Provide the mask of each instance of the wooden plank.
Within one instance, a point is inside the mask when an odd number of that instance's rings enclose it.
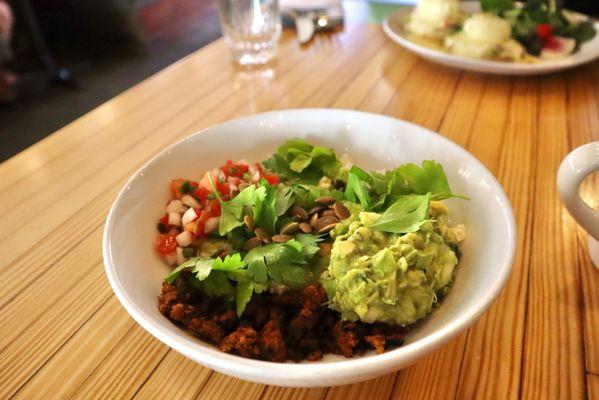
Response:
[[[100,362],[104,359],[135,324],[120,305],[116,297],[112,296],[58,351],[54,354],[16,394],[14,398],[26,400],[36,398],[56,399],[61,398],[69,398],[82,383],[94,370]],[[162,385],[167,386],[170,381],[178,381],[179,376],[173,376]],[[26,381],[19,379],[22,383]]]
[[[97,367],[94,371],[74,393],[71,399],[99,399],[132,398],[147,378],[169,351],[167,347],[144,331],[139,325],[135,325],[125,336],[113,350]]]
[[[275,386],[267,386],[267,387],[262,396],[261,400],[278,400],[282,399],[291,400],[319,400],[323,399],[328,389],[323,387],[319,388],[291,388]]]
[[[597,93],[599,86],[597,82],[597,65],[585,68],[582,72],[573,72],[568,75],[568,95],[567,114],[569,138],[569,151],[591,141],[599,140],[599,97]],[[588,254],[587,243],[587,234],[578,227],[578,256],[582,293],[582,304],[586,370],[599,375],[599,272],[593,265]],[[599,210],[599,179],[596,173],[594,182],[587,180],[581,188],[581,193],[589,204]]]
[[[393,373],[371,380],[349,385],[331,387],[327,393],[325,399],[330,400],[344,400],[348,399],[357,400],[386,399],[390,398],[396,378],[397,373]]]
[[[101,265],[97,265],[93,270],[88,272],[79,284],[71,288],[72,295],[57,299],[52,302],[48,299],[44,305],[49,306],[46,311],[33,321],[29,327],[1,350],[0,357],[0,384],[0,398],[10,397],[83,325],[95,311],[110,298],[111,294],[104,276],[104,272]],[[21,324],[20,319],[29,318],[21,314],[14,314],[15,324]]]
[[[208,400],[217,399],[221,400],[232,399],[238,399],[243,398],[244,400],[259,399],[266,388],[266,386],[233,378],[217,372],[214,372],[209,379],[196,398],[199,400],[204,399]]]
[[[525,398],[560,398],[564,399],[581,398],[585,395],[580,304],[580,286],[577,265],[575,226],[563,213],[557,194],[555,173],[567,151],[566,91],[564,82],[559,76],[543,79],[540,93],[539,126],[538,153],[543,156],[537,160],[535,176],[535,197],[532,230],[541,234],[532,234],[532,251],[529,278],[524,358],[521,395]]]
[[[536,80],[516,80],[513,88],[505,137],[502,147],[498,176],[513,206],[517,225],[518,240],[516,257],[512,273],[502,293],[485,315],[470,329],[456,398],[496,399],[517,398],[519,394],[522,356],[525,312],[531,234],[530,230],[532,193],[534,183],[533,174],[535,163],[536,126],[538,111],[538,90]]]
[[[181,400],[190,399],[195,399],[213,371],[190,360],[172,350],[170,350],[166,356],[157,367],[135,395],[134,399],[168,399],[168,398]]]
[[[592,374],[588,374],[586,375],[588,384],[587,389],[587,395],[589,400],[599,400],[599,375]]]

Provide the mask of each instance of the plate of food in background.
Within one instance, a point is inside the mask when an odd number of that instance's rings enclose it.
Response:
[[[513,1],[483,0],[479,2],[461,3],[456,0],[421,0],[416,7],[408,7],[390,15],[383,21],[383,29],[391,39],[413,52],[431,61],[452,67],[479,72],[512,75],[527,75],[549,73],[582,65],[599,57],[599,23],[587,16],[564,9],[557,4],[556,0],[537,0],[524,3]]]

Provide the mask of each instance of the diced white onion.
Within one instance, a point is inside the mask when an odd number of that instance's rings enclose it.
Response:
[[[191,244],[195,239],[195,237],[191,232],[187,231],[183,231],[183,232],[176,236],[176,240],[179,246],[184,247],[185,247]]]
[[[190,195],[186,194],[182,196],[181,201],[183,204],[189,207],[196,208],[200,208],[201,206],[197,200],[193,197]]]
[[[207,235],[208,234],[218,229],[220,222],[220,216],[216,217],[212,217],[206,220],[204,227],[204,231]]]
[[[186,225],[189,223],[194,221],[198,216],[194,208],[189,208],[183,215],[181,221],[182,225]]]
[[[166,212],[170,214],[172,212],[183,214],[187,209],[187,207],[180,201],[182,200],[173,200],[168,203],[168,204],[166,208]]]
[[[176,252],[172,252],[163,256],[164,258],[164,259],[168,265],[175,265],[177,262],[177,254]]]
[[[181,214],[180,214],[176,212],[170,212],[168,215],[168,224],[170,225],[177,226],[181,226],[181,223],[182,219]]]
[[[177,247],[176,252],[176,261],[179,266],[181,264],[188,260],[183,256],[183,248],[181,247]]]
[[[258,171],[254,164],[250,164],[248,169],[248,173],[253,176],[258,172]]]

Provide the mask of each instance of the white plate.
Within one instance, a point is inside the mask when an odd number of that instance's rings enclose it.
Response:
[[[409,35],[404,28],[404,22],[414,7],[406,7],[386,17],[383,23],[383,30],[392,40],[411,51],[433,62],[452,67],[467,70],[486,73],[509,75],[526,75],[545,74],[575,67],[591,61],[599,57],[599,33],[594,38],[584,43],[577,52],[562,59],[554,60],[543,60],[538,63],[530,64],[516,63],[482,60],[454,55],[415,42],[409,39]],[[466,12],[475,12],[479,10],[478,2],[473,3],[461,3],[461,9]],[[599,31],[599,22],[595,22],[595,29]]]
[[[383,116],[353,111],[320,109],[304,109],[266,113],[227,122],[191,136],[166,149],[147,163],[131,177],[119,194],[107,218],[103,241],[103,253],[107,276],[116,295],[130,315],[151,334],[183,355],[210,368],[239,378],[267,384],[287,386],[324,386],[346,384],[376,377],[405,367],[462,332],[479,317],[498,295],[510,272],[515,250],[515,224],[510,204],[502,188],[490,172],[467,151],[442,136],[410,123]],[[408,335],[404,346],[381,355],[371,353],[350,359],[328,354],[322,361],[298,363],[275,363],[248,359],[221,352],[213,346],[193,337],[172,323],[157,310],[157,302],[162,280],[170,270],[154,252],[152,244],[156,234],[155,224],[169,198],[169,182],[174,178],[198,179],[202,172],[222,164],[227,159],[262,160],[288,138],[303,138],[318,144],[334,147],[339,154],[347,153],[359,165],[368,169],[392,168],[403,163],[434,159],[442,163],[454,191],[471,197],[470,201],[452,199],[447,202],[455,222],[466,224],[468,236],[462,250],[463,254],[453,289],[436,311]]]

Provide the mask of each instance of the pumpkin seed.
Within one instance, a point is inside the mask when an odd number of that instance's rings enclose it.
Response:
[[[292,234],[298,231],[300,224],[297,222],[296,222],[293,221],[286,224],[281,228],[280,233],[283,234]]]
[[[313,214],[312,215],[309,222],[311,226],[312,225],[313,227],[313,224],[319,217],[317,213]]]
[[[332,245],[331,243],[319,243],[318,245],[319,249],[318,254],[320,256],[325,256],[330,254],[331,253]]]
[[[261,245],[262,241],[259,237],[256,236],[251,238],[244,243],[243,250],[248,251],[252,249]]]
[[[331,225],[335,225],[340,221],[335,217],[330,216],[326,216],[316,219],[313,224],[312,222],[311,224],[314,230],[319,231],[324,227]]]
[[[249,215],[245,215],[243,219],[244,223],[249,230],[252,231],[254,230],[254,222],[253,218]]]
[[[271,238],[274,243],[284,243],[292,239],[293,238],[291,235],[281,234],[277,234],[279,235],[275,235]]]
[[[336,217],[336,214],[334,210],[332,210],[328,209],[320,213],[321,218],[322,217],[327,216]]]
[[[334,224],[330,224],[323,227],[318,230],[318,233],[324,233],[328,232],[333,229],[335,228],[338,223],[332,223]]]
[[[316,203],[324,205],[328,205],[327,206],[332,204],[335,203],[336,200],[333,198],[329,196],[325,196],[317,198],[315,200]]]
[[[327,208],[326,206],[321,205],[317,205],[308,211],[308,214],[311,214],[309,215],[315,214]]]
[[[300,207],[296,206],[294,206],[291,211],[291,215],[294,217],[298,218],[300,220],[304,220],[308,218],[308,212],[304,209]]]
[[[241,191],[242,191],[248,187],[249,187],[249,184],[244,182],[243,182],[238,185],[238,190]]]
[[[262,228],[256,228],[254,232],[256,236],[266,243],[268,242],[266,241],[270,242],[270,236],[266,230]]]
[[[351,214],[349,210],[346,206],[339,202],[336,202],[333,207],[335,213],[337,217],[341,220],[349,218]]]
[[[312,226],[308,223],[306,222],[302,222],[299,226],[300,230],[305,233],[311,233],[313,229],[312,230]]]

